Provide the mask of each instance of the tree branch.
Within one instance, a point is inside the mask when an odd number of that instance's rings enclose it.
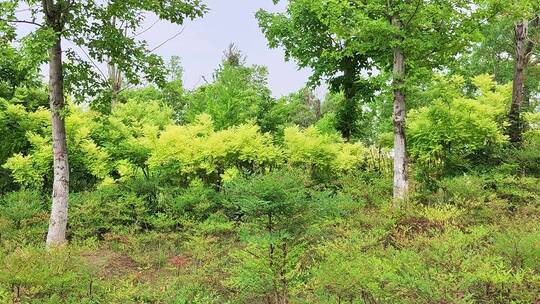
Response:
[[[180,31],[175,34],[158,45],[150,50],[150,52],[152,52],[159,48],[168,42],[172,40],[181,34],[182,34],[185,29],[185,27],[183,27]]]
[[[21,20],[15,19],[11,20],[5,19],[0,19],[0,21],[2,21],[10,23],[21,23],[34,25],[39,27],[43,27],[45,25],[31,21],[25,20]]]
[[[417,14],[422,3],[422,1],[418,1],[420,2],[417,2],[417,6],[416,6],[414,11],[408,19],[403,25],[404,28],[408,27],[408,26],[413,19]]]
[[[104,81],[107,81],[108,79],[103,72],[95,62],[84,49],[83,47],[75,43],[72,44],[75,45],[82,51],[82,52],[87,58],[95,68],[96,68],[103,78]]]
[[[135,34],[134,34],[133,38],[138,36],[146,32],[155,26],[160,20],[159,18],[153,22],[150,26]]]
[[[535,40],[534,42],[528,35],[527,40],[528,40],[526,52],[526,57],[528,61],[534,50],[535,46],[539,45],[538,44]],[[539,24],[539,18],[540,17],[536,16],[535,17],[530,23],[530,27],[531,29],[535,29]]]

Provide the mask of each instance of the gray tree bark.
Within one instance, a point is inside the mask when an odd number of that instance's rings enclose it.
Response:
[[[405,75],[405,57],[399,45],[394,48],[393,73],[393,85],[394,89],[393,112],[394,149],[394,169],[393,196],[396,201],[406,199],[409,191],[408,176],[408,157],[406,149],[405,122],[406,111],[405,94],[403,90]],[[401,30],[402,25],[398,15],[393,15],[391,21],[394,26]],[[398,40],[402,40],[400,37]]]
[[[509,120],[508,134],[511,142],[518,147],[522,142],[522,136],[525,126],[521,116],[522,109],[529,107],[530,91],[527,82],[527,69],[530,64],[530,59],[536,46],[534,41],[529,38],[529,32],[534,29],[538,28],[540,21],[538,15],[531,21],[523,20],[514,25],[515,41],[515,54],[512,102],[508,116]]]
[[[513,82],[512,102],[508,116],[509,120],[508,134],[510,138],[511,143],[518,144],[522,141],[522,135],[523,123],[521,117],[521,110],[524,99],[524,92],[525,72],[528,59],[527,48],[528,26],[528,21],[524,20],[515,25],[514,29],[515,35],[515,60]]]
[[[119,94],[121,90],[122,84],[122,76],[121,72],[115,64],[111,62],[109,62],[108,67],[108,72],[109,80],[111,84],[111,112],[115,109],[118,103]]]
[[[55,4],[53,0],[43,0],[43,9],[45,14],[47,25],[52,27],[58,35],[54,44],[49,50],[49,99],[51,114],[53,151],[53,180],[52,203],[49,226],[46,243],[48,247],[64,244],[66,240],[66,233],[68,209],[69,181],[69,173],[68,156],[65,123],[63,115],[65,107],[64,90],[64,82],[62,64],[61,32],[63,28],[61,18],[62,14],[60,5]]]
[[[111,87],[111,113],[115,109],[118,103],[119,94],[121,90],[122,84],[122,75],[120,70],[118,66],[110,59],[107,65],[108,67],[108,75]],[[116,17],[113,17],[111,21],[114,27],[118,27],[116,20]],[[125,36],[127,36],[127,24],[124,29],[120,28]]]

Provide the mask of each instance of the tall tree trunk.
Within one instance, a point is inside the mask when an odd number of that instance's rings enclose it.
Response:
[[[511,143],[518,145],[522,142],[522,134],[523,124],[521,118],[521,110],[524,98],[524,88],[525,72],[528,59],[527,48],[528,26],[528,21],[524,20],[516,24],[514,28],[515,34],[515,61],[513,81],[513,90],[511,107],[509,113],[509,122],[508,133]]]
[[[315,115],[316,121],[318,121],[320,120],[322,115],[321,110],[321,100],[319,98],[315,97]]]
[[[523,107],[526,111],[530,108],[531,104],[530,105],[531,91],[530,84],[528,81],[528,77],[527,70],[524,71],[524,76],[523,80],[524,84],[524,90],[523,88],[524,94]],[[528,39],[528,44],[526,52],[526,69],[531,65],[530,60],[537,43],[538,42]],[[528,31],[530,32],[537,29],[540,24],[540,20],[537,14],[534,19],[529,23]]]
[[[111,87],[111,112],[113,111],[118,103],[118,96],[120,92],[122,84],[122,77],[121,72],[118,66],[110,58],[107,65],[108,67],[108,74],[109,80]],[[118,28],[116,16],[114,16],[110,21],[115,28]],[[127,36],[127,29],[128,31],[127,24],[122,30],[121,25],[119,29],[122,31],[124,36]]]
[[[64,117],[65,102],[64,95],[64,84],[62,64],[62,59],[61,36],[58,34],[55,43],[49,50],[49,98],[51,114],[53,151],[53,180],[52,203],[49,226],[46,243],[48,247],[63,244],[66,240],[67,215],[68,211],[69,179],[68,150],[67,152],[66,131]],[[62,31],[60,7],[51,0],[43,0],[44,10],[47,19],[47,23],[58,33]]]
[[[405,96],[403,89],[405,77],[405,57],[400,45],[394,47],[393,74],[393,85],[394,89],[393,112],[394,146],[394,171],[393,196],[396,201],[406,199],[408,194],[409,187],[408,182],[408,157],[406,149],[405,122],[406,111]],[[391,21],[396,28],[401,29],[402,25],[398,15],[393,15]],[[398,41],[402,41],[402,37],[398,37]]]
[[[304,104],[306,105],[307,109],[312,110],[315,112],[315,121],[319,121],[321,117],[321,103],[320,99],[315,96],[313,92],[313,91],[306,89],[304,95]]]
[[[118,96],[120,92],[122,84],[122,79],[121,72],[115,64],[111,62],[109,62],[108,67],[108,72],[109,80],[111,84],[111,111],[113,111],[118,103]]]
[[[355,81],[356,77],[354,64],[355,64],[353,57],[345,57],[342,64],[343,76],[343,80],[342,84],[344,95],[344,104],[338,113],[340,122],[339,125],[342,135],[346,141],[349,141],[354,131],[358,112],[356,101],[356,93]]]
[[[528,83],[528,76],[526,71],[524,74],[523,83],[524,81],[523,94],[523,100],[522,109],[525,111],[527,111],[530,107],[531,106],[530,101],[531,95],[530,86]]]

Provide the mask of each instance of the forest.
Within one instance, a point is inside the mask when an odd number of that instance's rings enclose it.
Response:
[[[147,31],[149,15],[179,27],[195,19],[203,23],[212,6],[203,0],[1,0],[0,9],[0,303],[169,303],[173,304],[240,303],[285,304],[305,303],[398,304],[540,303],[540,0],[272,0],[285,10],[260,9],[252,16],[269,49],[283,50],[283,59],[311,72],[302,89],[279,97],[269,88],[269,67],[248,63],[249,54],[233,43],[223,47],[222,61],[205,81],[192,89],[185,85],[182,52],[170,57],[159,56],[139,34]],[[319,97],[314,89],[321,85],[328,89]]]

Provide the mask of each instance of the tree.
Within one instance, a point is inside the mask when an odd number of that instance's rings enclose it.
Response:
[[[131,100],[142,101],[159,101],[160,105],[165,105],[171,108],[174,114],[174,118],[177,123],[185,123],[185,115],[187,104],[188,91],[184,89],[182,77],[183,77],[183,68],[181,64],[181,60],[179,56],[172,56],[167,63],[167,73],[165,82],[157,86],[153,83],[142,86],[131,87],[125,86],[118,92],[118,103],[126,103]],[[108,104],[103,104],[107,107],[100,108],[101,112],[108,112]]]
[[[495,81],[502,85],[511,82],[513,77],[514,50],[512,30],[513,22],[507,18],[500,17],[484,25],[481,29],[481,39],[478,43],[471,45],[470,49],[460,55],[457,61],[452,65],[450,74],[457,75],[470,79],[478,75],[487,74],[492,75]]]
[[[295,125],[306,128],[316,123],[321,118],[321,102],[307,86],[298,91],[282,97],[276,101],[271,110],[271,111],[264,116],[264,125],[271,126],[269,129],[280,134],[281,135],[283,128],[289,125]]]
[[[9,99],[13,98],[17,89],[23,87],[37,87],[39,84],[37,73],[39,68],[38,64],[28,56],[25,56],[25,44],[23,40],[23,46],[18,49],[7,44],[0,46],[0,97],[3,98]]]
[[[323,234],[317,224],[323,222],[336,208],[338,201],[326,193],[314,191],[309,188],[312,181],[301,171],[278,170],[262,175],[255,175],[250,178],[238,178],[224,186],[224,203],[231,217],[237,219],[241,237],[242,249],[231,251],[232,263],[231,277],[225,283],[236,291],[235,296],[243,302],[272,303],[293,303],[295,290],[302,289],[300,274],[304,266],[301,261],[307,257],[306,245],[315,243],[318,237]]]
[[[197,0],[180,1],[176,0],[110,1],[105,3],[98,1],[57,0],[29,1],[10,0],[3,2],[0,8],[0,27],[13,37],[13,27],[7,26],[22,22],[32,24],[38,27],[29,36],[34,41],[35,53],[48,49],[49,79],[49,99],[51,114],[53,151],[54,157],[53,166],[54,170],[53,177],[52,204],[47,242],[48,246],[64,243],[67,223],[69,180],[68,150],[64,117],[67,110],[65,96],[68,91],[78,97],[91,96],[107,86],[106,82],[97,83],[93,80],[99,78],[92,66],[96,62],[104,62],[107,57],[113,63],[125,67],[124,74],[129,81],[137,83],[142,73],[147,80],[160,81],[164,79],[161,59],[147,50],[145,43],[126,36],[110,20],[117,20],[123,22],[130,28],[137,28],[147,13],[154,13],[160,18],[178,24],[182,23],[186,17],[193,18],[200,16],[204,13],[206,7]],[[28,4],[31,16],[31,20],[19,20],[15,9],[24,3]],[[89,60],[84,60],[72,49],[63,49],[62,42],[68,39],[81,49]],[[64,61],[64,53],[69,61]]]
[[[485,8],[490,10],[494,18],[482,26],[482,41],[473,46],[469,54],[463,54],[458,62],[457,66],[453,68],[455,74],[470,77],[487,73],[492,74],[499,83],[503,84],[513,82],[513,96],[508,115],[509,124],[506,131],[514,145],[521,145],[525,124],[521,116],[523,110],[531,109],[531,100],[540,90],[540,85],[537,79],[540,74],[540,69],[538,57],[538,46],[539,40],[538,36],[539,22],[538,16],[539,4],[537,0],[508,1],[496,0],[486,1]]]
[[[368,73],[374,69],[391,77],[393,96],[394,168],[394,196],[397,200],[406,198],[408,191],[408,161],[405,136],[406,95],[410,80],[429,73],[434,69],[444,67],[453,56],[471,41],[476,31],[476,13],[472,0],[455,1],[431,1],[375,0],[365,1],[349,0],[327,1],[290,0],[286,14],[258,13],[259,22],[272,46],[283,45],[286,50],[286,56],[292,56],[300,61],[300,66],[310,66],[315,70],[313,78],[318,79],[323,75],[341,79],[343,84],[351,84],[350,77],[357,86],[360,78],[356,72],[362,70]],[[341,66],[339,71],[328,66]],[[345,86],[344,91],[347,99],[347,91],[349,87]],[[343,74],[336,77],[338,71]]]
[[[533,1],[525,1],[519,4],[523,6],[515,8],[523,12],[523,15],[514,23],[515,47],[513,85],[512,102],[508,116],[509,122],[508,133],[511,141],[514,145],[518,145],[522,142],[523,124],[521,116],[521,109],[523,105],[525,92],[526,74],[533,51],[539,41],[535,41],[531,33],[539,26],[539,19],[538,10],[540,6],[538,2],[533,5]]]
[[[234,43],[230,43],[227,49],[223,53],[223,62],[229,65],[234,66],[240,66],[244,64],[245,64],[246,57],[241,52]]]
[[[340,8],[345,1],[339,1],[333,4],[337,7],[332,7],[324,1],[318,0],[294,0],[289,2],[287,13],[272,13],[262,10],[257,13],[259,25],[269,42],[270,47],[284,46],[286,59],[295,59],[300,67],[309,67],[314,71],[309,80],[311,85],[316,85],[327,79],[330,84],[330,89],[334,92],[344,92],[345,101],[339,105],[337,113],[337,126],[345,139],[349,140],[357,134],[360,128],[359,121],[361,113],[360,101],[367,102],[374,98],[375,88],[365,75],[371,74],[370,52],[359,52],[361,46],[356,43],[354,33],[341,30],[336,24],[345,24],[352,27],[352,17],[354,9],[346,11]]]
[[[268,113],[275,102],[267,85],[267,77],[268,73],[266,67],[254,65],[250,66],[245,65],[243,56],[232,44],[224,54],[223,62],[216,70],[213,76],[213,81],[197,88],[188,98],[189,103],[186,107],[186,121],[191,122],[195,121],[196,117],[203,113],[211,115],[215,126],[219,130],[244,123],[250,120],[257,120],[264,132],[269,131],[270,126],[266,122],[264,116]]]
[[[116,64],[114,58],[107,58],[107,78],[110,88],[108,99],[110,99],[110,104],[105,107],[113,111],[117,104],[122,101],[121,98],[120,93],[129,87],[123,83],[123,75],[122,70],[124,67]],[[172,87],[181,84],[182,70],[180,59],[178,56],[172,56],[167,67],[169,73],[165,83],[159,82],[160,88],[168,93],[172,93],[171,91]],[[148,31],[158,23],[159,19],[154,22],[149,26],[143,29],[134,28],[121,20],[117,22],[116,18],[112,18],[112,25],[118,28],[124,36],[134,38]],[[174,35],[150,50],[152,52],[165,44],[183,32],[183,29]]]

